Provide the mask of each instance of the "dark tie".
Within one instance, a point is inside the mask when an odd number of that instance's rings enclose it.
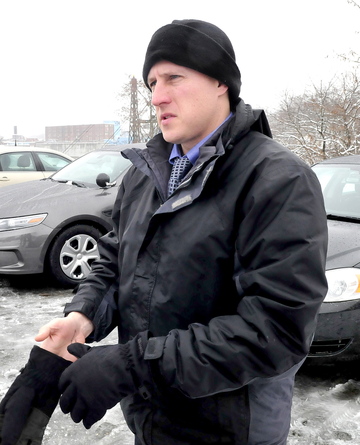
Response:
[[[190,169],[192,165],[188,158],[186,157],[181,157],[183,158],[176,157],[178,158],[175,158],[170,177],[168,184],[168,196],[170,196],[178,186],[183,178]]]

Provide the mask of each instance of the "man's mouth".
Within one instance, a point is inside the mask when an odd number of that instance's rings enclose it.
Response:
[[[175,116],[173,114],[165,113],[167,114],[162,114],[161,117],[161,121],[164,121],[169,119]]]

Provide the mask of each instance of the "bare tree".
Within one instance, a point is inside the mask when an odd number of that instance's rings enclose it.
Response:
[[[360,5],[357,1],[353,0],[347,0],[347,4],[348,2],[349,4],[354,6],[355,7],[359,8],[360,10]]]
[[[301,96],[295,96],[285,93],[278,110],[269,116],[273,130],[274,137],[304,160],[310,164],[330,157],[359,153],[360,149],[360,82],[357,72],[343,74],[339,78],[335,78],[327,84],[314,85]]]
[[[337,148],[336,154],[342,156],[342,155],[357,154],[360,152],[360,80],[356,72],[343,74],[334,95],[331,113],[332,117],[331,128],[331,138],[335,147]]]
[[[360,64],[360,55],[357,51],[353,50],[351,50],[346,54],[341,54],[338,56],[344,60],[344,61],[356,64]],[[360,3],[354,0],[347,0],[347,3],[356,8],[360,10]],[[355,34],[359,34],[358,30]],[[359,18],[360,20],[360,15]]]

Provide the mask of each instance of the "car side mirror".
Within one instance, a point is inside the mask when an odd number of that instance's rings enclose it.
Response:
[[[108,174],[104,173],[100,173],[97,177],[96,180],[96,184],[101,188],[106,188],[114,186],[116,183],[116,181],[110,183],[110,178]]]

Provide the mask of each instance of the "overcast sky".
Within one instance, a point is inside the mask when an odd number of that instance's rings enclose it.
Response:
[[[141,78],[143,59],[150,38],[157,29],[175,19],[195,18],[212,22],[224,30],[232,40],[243,81],[241,96],[248,103],[266,110],[276,107],[285,90],[299,94],[303,93],[307,85],[329,79],[350,68],[338,59],[337,54],[346,53],[351,49],[360,52],[360,9],[353,7],[345,0],[185,0],[174,2],[153,0],[0,0],[0,136],[11,137],[15,125],[19,133],[28,137],[43,134],[45,126],[101,123],[106,120],[119,120],[117,94],[130,75]]]

